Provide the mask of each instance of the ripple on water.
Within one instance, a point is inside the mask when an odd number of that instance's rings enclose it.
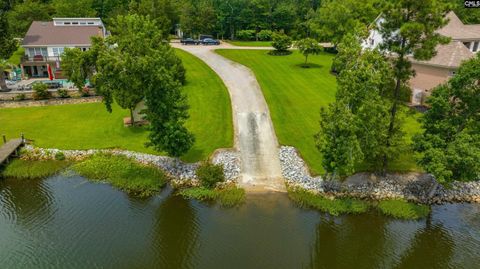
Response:
[[[158,267],[179,268],[326,268],[338,267],[355,268],[473,268],[477,266],[480,246],[479,207],[468,205],[455,205],[434,207],[431,220],[409,221],[398,221],[373,212],[359,215],[334,217],[311,210],[298,208],[291,203],[285,194],[266,196],[248,196],[245,204],[237,208],[227,209],[187,200],[171,194],[168,190],[153,198],[139,199],[128,195],[105,184],[93,184],[80,177],[65,178],[55,177],[41,182],[19,183],[11,181],[0,182],[0,259],[4,268],[106,268]]]

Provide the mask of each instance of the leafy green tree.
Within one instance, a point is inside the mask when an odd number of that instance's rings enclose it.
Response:
[[[159,69],[157,73],[151,74],[149,80],[152,82],[145,85],[146,105],[148,108],[146,111],[146,118],[150,123],[149,146],[153,146],[158,151],[165,151],[171,156],[178,158],[189,150],[195,141],[194,135],[185,128],[184,124],[188,116],[188,107],[185,95],[181,92],[180,83],[174,79],[172,72],[164,67]],[[152,68],[163,62],[162,53],[155,53],[150,59]]]
[[[388,0],[383,11],[382,16],[384,20],[381,24],[379,31],[382,35],[383,41],[381,48],[386,51],[395,55],[392,59],[392,62],[396,84],[391,95],[393,102],[390,112],[390,121],[388,135],[387,148],[391,147],[395,144],[396,130],[401,129],[398,119],[397,112],[401,97],[400,94],[403,87],[408,87],[407,83],[413,75],[413,71],[411,67],[410,54],[412,54],[414,59],[421,60],[427,60],[432,58],[436,53],[436,46],[439,44],[445,44],[449,42],[449,39],[438,34],[436,30],[442,27],[446,24],[445,16],[448,10],[448,6],[440,0],[421,1],[401,0]],[[389,157],[385,154],[383,164],[383,172],[385,173],[388,166]]]
[[[193,36],[204,33],[212,33],[215,27],[216,21],[216,11],[211,1],[205,0],[198,1],[185,1],[181,9],[180,20],[181,25],[184,32]]]
[[[280,2],[273,11],[271,15],[272,25],[272,29],[279,31],[284,31],[288,34],[294,28],[294,24],[296,19],[295,8],[294,4],[286,1],[284,2]]]
[[[323,49],[319,44],[317,40],[310,38],[306,38],[300,40],[295,43],[295,45],[298,49],[305,57],[305,65],[307,65],[308,58],[309,54],[318,55]]]
[[[355,164],[363,159],[363,155],[361,151],[358,137],[356,135],[357,131],[357,125],[355,124],[355,118],[348,106],[340,101],[329,105],[328,109],[322,108],[320,114],[320,129],[319,133],[315,135],[315,139],[317,148],[323,157],[322,164],[327,173],[331,174],[335,177],[348,175],[354,172]]]
[[[455,76],[444,85],[438,86],[427,100],[427,104],[431,107],[424,115],[422,119],[423,133],[414,138],[414,147],[417,154],[417,161],[426,171],[433,174],[440,183],[448,183],[454,180],[460,180],[467,181],[480,179],[480,103],[478,98],[480,91],[480,56],[477,57],[462,64]]]
[[[124,15],[128,12],[128,8],[130,1],[128,0],[93,0],[92,5],[92,7],[95,11],[98,16],[104,20],[104,21],[117,15]]]
[[[323,40],[338,44],[346,34],[354,32],[366,34],[367,26],[379,15],[380,11],[376,4],[376,0],[367,0],[363,1],[351,0],[344,0],[340,1],[334,0],[322,1],[321,7],[317,10],[317,16],[315,20],[316,24],[315,31]]]
[[[385,93],[393,87],[392,72],[389,62],[377,51],[366,50],[362,52],[360,46],[354,46],[358,51],[350,51],[349,55],[357,55],[358,57],[349,59],[345,58],[344,67],[337,77],[338,87],[335,103],[329,106],[328,112],[322,111],[319,134],[316,136],[317,146],[322,154],[327,156],[323,165],[327,171],[339,176],[343,176],[353,173],[356,165],[377,171],[381,168],[384,155],[391,156],[399,155],[391,149],[399,150],[401,146],[389,148],[387,146],[390,101],[384,97]],[[352,149],[348,148],[348,144],[352,145]],[[399,144],[403,139],[397,139]]]
[[[461,20],[466,24],[480,24],[480,9],[476,8],[465,8],[464,5],[465,0],[444,0],[447,2],[445,3],[450,3],[452,7],[452,9]]]
[[[133,111],[140,101],[144,100],[144,84],[146,72],[152,72],[156,69],[149,70],[145,70],[146,63],[150,60],[148,57],[153,51],[163,49],[167,45],[163,43],[163,33],[158,30],[154,22],[137,15],[121,16],[114,19],[111,29],[112,35],[105,39],[105,44],[94,47],[90,52],[94,52],[99,49],[98,56],[95,63],[97,72],[94,77],[94,81],[98,92],[104,96],[104,101],[109,111],[111,111],[111,103],[115,100],[121,107],[130,111],[131,119],[131,124],[135,125]],[[80,61],[76,63],[80,68],[80,81],[86,73],[82,71],[84,62]],[[88,54],[82,53],[86,63],[88,63]],[[67,51],[68,54],[73,51]]]
[[[112,34],[105,39],[103,46],[94,46],[93,51],[97,50],[95,67],[96,73],[93,78],[97,90],[103,97],[107,109],[111,112],[111,105],[114,100],[122,107],[130,110],[133,125],[133,110],[141,100],[145,100],[146,107],[145,111],[146,119],[150,122],[149,131],[149,145],[159,151],[163,151],[174,157],[179,157],[189,150],[194,142],[194,137],[184,126],[185,121],[188,117],[188,107],[186,103],[186,98],[180,89],[185,80],[185,70],[180,60],[175,54],[174,50],[164,40],[163,34],[158,28],[155,21],[139,15],[128,15],[115,18],[110,29]]]
[[[55,16],[58,17],[96,17],[97,13],[93,7],[93,0],[77,0],[73,1],[69,0],[53,0],[52,4],[55,9]]]
[[[8,11],[8,21],[11,34],[17,37],[22,37],[22,39],[33,21],[46,21],[51,19],[51,14],[53,14],[53,10],[51,6],[40,1],[32,0],[26,0],[25,2],[17,3],[12,10]]]
[[[354,33],[350,33],[345,35],[340,43],[338,44],[337,49],[338,52],[333,60],[332,67],[332,71],[336,73],[341,73],[351,61],[356,59],[360,57],[362,50],[360,43],[362,39]]]
[[[259,38],[259,32],[263,29],[269,29],[268,21],[269,9],[268,10],[269,5],[268,1],[264,0],[252,0],[247,2],[246,14],[241,14],[244,16],[248,16],[250,25],[248,25],[249,28],[254,29],[255,33],[255,38],[258,42]]]
[[[287,52],[291,45],[292,45],[292,41],[291,37],[287,36],[285,33],[281,32],[275,32],[272,37],[272,45],[279,54]]]
[[[76,86],[78,90],[82,90],[85,85],[87,79],[91,79],[95,71],[94,67],[97,56],[97,54],[100,50],[99,46],[103,45],[101,37],[96,37],[92,39],[92,49],[87,51],[83,51],[78,48],[65,48],[65,52],[61,55],[62,61],[62,71],[65,76]]]
[[[1,1],[0,12],[0,89],[6,89],[7,87],[6,85],[4,71],[9,65],[5,59],[8,59],[15,50],[18,44],[13,40],[10,30],[9,32],[9,25],[7,21],[6,11],[7,7],[7,3]]]
[[[139,1],[132,1],[130,5],[130,11],[139,15],[148,16],[152,19],[156,20],[160,30],[164,32],[166,39],[168,36],[168,34],[172,31],[175,24],[179,23],[180,17],[181,5],[181,1],[165,0],[143,0]]]

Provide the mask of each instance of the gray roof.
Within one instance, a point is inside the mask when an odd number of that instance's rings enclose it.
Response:
[[[434,57],[427,61],[417,61],[412,59],[412,61],[421,64],[425,64],[429,65],[440,66],[450,68],[458,68],[463,61],[473,58],[476,55],[468,49],[461,41],[453,41],[448,44],[444,45],[438,45],[436,49],[437,53]]]
[[[448,24],[441,29],[440,28],[437,32],[445,36],[450,37],[454,40],[480,40],[480,24],[472,25],[466,25],[462,23],[462,22],[455,13],[451,10],[446,16],[449,20]]]
[[[102,28],[97,26],[54,26],[52,21],[47,22],[33,21],[22,43],[23,46],[35,46],[58,45],[86,45],[91,44],[90,38],[93,36],[102,36]]]

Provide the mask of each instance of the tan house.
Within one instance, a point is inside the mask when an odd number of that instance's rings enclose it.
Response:
[[[437,86],[447,81],[455,72],[463,61],[473,58],[480,50],[480,24],[476,25],[464,25],[452,10],[447,15],[449,23],[437,32],[452,39],[449,44],[437,46],[437,54],[431,59],[427,61],[417,61],[412,59],[412,65],[416,75],[410,80],[410,84],[412,91],[411,103],[415,105],[423,104],[424,100],[431,94],[431,90]],[[369,38],[362,44],[364,48],[374,48],[380,44],[383,40],[378,31],[374,29],[370,33]],[[378,28],[381,24],[383,19],[379,16],[376,22]]]
[[[88,50],[91,46],[91,36],[98,36],[104,37],[106,33],[104,25],[100,18],[54,18],[53,21],[34,21],[31,25],[24,38],[22,44],[25,50],[25,54],[22,60],[22,76],[30,78],[37,78],[48,77],[48,67],[51,68],[55,78],[61,78],[61,56],[65,48],[79,48],[83,50]]]

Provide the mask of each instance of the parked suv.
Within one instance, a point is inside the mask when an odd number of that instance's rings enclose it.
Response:
[[[190,38],[186,38],[181,40],[181,44],[186,45],[196,45],[200,44],[200,41]]]
[[[220,42],[221,41],[210,38],[206,38],[202,40],[202,44],[205,45],[220,45]]]

